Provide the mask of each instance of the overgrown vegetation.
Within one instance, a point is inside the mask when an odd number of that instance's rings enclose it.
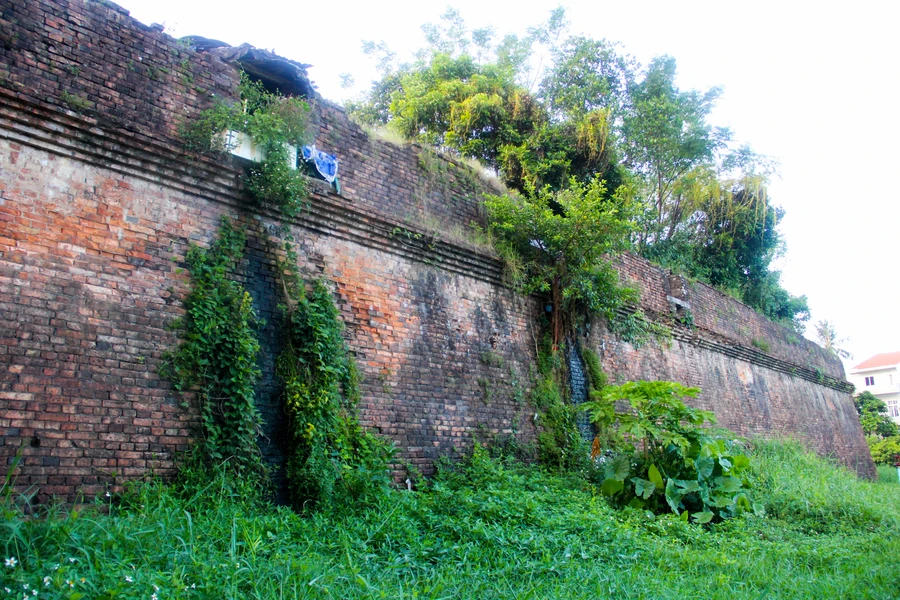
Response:
[[[590,412],[592,421],[604,435],[595,438],[591,455],[599,464],[602,493],[610,497],[615,505],[649,510],[656,514],[669,511],[698,523],[706,523],[736,516],[752,508],[750,493],[752,482],[750,462],[741,443],[725,432],[714,433],[703,425],[716,423],[712,412],[687,407],[681,398],[696,396],[700,389],[662,381],[638,381],[592,391],[591,398],[583,407]],[[760,513],[763,507],[757,503],[755,510]]]
[[[284,384],[284,401],[289,423],[288,432],[286,477],[293,506],[301,510],[340,500],[357,502],[390,484],[389,463],[394,454],[390,444],[361,429],[357,415],[358,375],[342,336],[343,326],[329,290],[322,281],[314,281],[308,291],[296,272],[297,256],[288,242],[284,261],[279,263],[285,295],[284,304],[283,349],[277,359],[276,373]],[[183,339],[176,351],[169,353],[162,374],[172,380],[177,390],[194,393],[199,401],[201,428],[198,450],[183,466],[197,459],[209,470],[225,466],[228,473],[250,484],[246,489],[258,494],[268,483],[257,442],[262,420],[255,403],[255,387],[261,374],[256,365],[259,344],[256,329],[259,325],[249,293],[233,278],[246,245],[246,234],[225,218],[209,250],[192,245],[186,258],[191,275],[191,290],[185,299],[186,317],[182,323]]]
[[[553,351],[557,350],[579,316],[599,314],[611,321],[616,320],[618,308],[637,299],[636,290],[619,287],[617,274],[607,257],[624,249],[630,229],[630,206],[626,191],[620,188],[620,194],[609,198],[602,180],[595,179],[584,185],[572,178],[567,188],[558,192],[532,190],[530,196],[488,196],[485,202],[492,230],[501,245],[521,257],[520,286],[525,293],[541,292],[547,296],[550,308]]]
[[[258,201],[279,207],[286,216],[294,216],[300,211],[306,198],[306,179],[300,171],[290,165],[288,145],[299,147],[306,143],[310,108],[305,100],[267,91],[263,84],[242,73],[239,88],[240,102],[231,104],[221,100],[192,120],[183,128],[182,136],[188,149],[199,152],[222,152],[237,141],[228,139],[222,134],[231,131],[247,134],[264,153],[264,159],[250,168],[244,186]]]
[[[570,402],[567,378],[568,372],[564,363],[565,349],[553,349],[551,340],[548,335],[538,353],[537,371],[529,398],[529,402],[536,410],[534,421],[539,430],[536,441],[539,461],[544,468],[559,472],[574,472],[583,471],[588,465],[588,448],[577,428],[577,408]]]
[[[777,229],[784,212],[769,202],[766,183],[774,171],[773,161],[733,142],[730,132],[707,121],[721,90],[680,90],[676,85],[676,62],[666,55],[643,67],[612,43],[583,36],[568,36],[564,10],[556,9],[546,23],[529,29],[525,36],[508,35],[497,41],[493,29],[469,30],[457,11],[448,10],[441,23],[422,26],[430,43],[410,62],[400,64],[384,44],[367,43],[367,51],[377,56],[382,76],[363,99],[350,105],[351,113],[363,123],[391,128],[402,135],[481,162],[501,175],[506,185],[522,194],[521,203],[545,204],[547,195],[587,189],[598,180],[604,183],[601,193],[633,226],[632,233],[624,236],[639,253],[662,265],[729,291],[767,316],[800,329],[809,316],[805,297],[793,297],[780,286],[779,273],[769,268],[784,246]],[[565,216],[567,210],[550,203],[550,207]]]
[[[181,324],[182,340],[176,351],[169,354],[161,372],[173,382],[176,390],[194,392],[199,404],[201,427],[199,442],[203,457],[211,464],[226,462],[234,472],[243,477],[261,475],[262,464],[257,442],[261,418],[254,401],[254,390],[260,374],[256,364],[259,347],[256,331],[259,324],[249,293],[237,282],[230,278],[243,254],[246,241],[245,232],[224,218],[217,236],[207,250],[193,244],[185,257],[191,276],[191,289],[184,301],[186,314]]]
[[[749,514],[719,524],[687,525],[673,515],[652,516],[638,509],[614,510],[585,482],[489,458],[481,451],[453,470],[442,471],[425,491],[394,491],[367,505],[301,516],[292,511],[251,502],[225,477],[199,489],[168,486],[152,481],[78,510],[49,507],[30,517],[13,508],[13,498],[3,495],[0,536],[5,564],[0,571],[0,586],[20,598],[225,598],[739,598],[756,599],[892,598],[900,585],[895,557],[900,553],[900,484],[863,482],[792,443],[756,443],[750,455],[759,477],[758,493],[766,499],[766,516]]]
[[[860,420],[860,424],[865,435],[872,457],[876,464],[885,465],[900,464],[900,428],[893,422],[888,414],[887,404],[868,391],[864,391],[854,398],[854,403]]]
[[[348,501],[359,501],[368,494],[391,483],[389,463],[394,449],[385,441],[361,429],[358,422],[357,405],[359,399],[358,374],[355,363],[347,352],[342,334],[344,328],[330,291],[322,280],[313,281],[309,291],[296,273],[296,257],[290,244],[286,244],[286,263],[279,265],[285,289],[283,348],[277,360],[277,374],[284,384],[285,409],[289,420],[290,451],[287,461],[287,477],[293,506],[301,508],[329,503],[336,498]]]
[[[277,360],[276,373],[284,385],[284,403],[288,421],[286,476],[293,507],[304,509],[330,504],[333,500],[357,501],[391,481],[388,466],[394,452],[390,445],[359,427],[356,404],[359,398],[357,370],[344,345],[343,326],[327,286],[321,281],[312,282],[309,291],[296,272],[297,257],[287,236],[284,260],[278,263],[284,293],[282,351]],[[245,135],[264,152],[263,160],[251,167],[243,185],[259,202],[276,205],[288,219],[300,211],[306,196],[306,178],[289,163],[289,146],[299,147],[305,142],[309,107],[304,100],[269,92],[262,83],[242,73],[239,88],[240,104],[218,102],[183,129],[187,148],[202,152],[226,150],[234,131]],[[260,467],[259,453],[256,443],[260,417],[253,403],[254,384],[260,375],[254,363],[259,346],[251,327],[233,330],[220,323],[206,324],[190,318],[186,340],[175,355],[170,374],[179,389],[189,388],[205,377],[209,364],[223,365],[234,386],[216,389],[215,402],[224,407],[241,406],[241,411],[213,411],[214,419],[204,412],[205,440],[202,457],[214,466],[224,458],[219,432],[224,431],[241,442],[225,446],[226,451],[243,450],[234,460],[239,465],[251,459]],[[188,259],[195,285],[187,300],[190,316],[198,297],[206,298],[206,272],[213,272],[216,284],[230,293],[241,293],[248,322],[254,320],[249,295],[228,279],[243,251],[244,239],[226,221],[210,253],[210,268],[202,271],[194,265],[206,266],[206,253],[193,247]],[[227,352],[217,354],[218,344],[252,350],[252,354],[236,358]],[[221,245],[227,244],[226,259],[217,262]],[[214,295],[216,301],[231,301],[225,293]],[[216,307],[203,306],[202,313],[215,312]]]

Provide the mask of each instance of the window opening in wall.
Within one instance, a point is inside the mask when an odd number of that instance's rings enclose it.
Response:
[[[874,376],[870,377],[865,377],[865,385],[868,386],[873,386],[874,384]]]
[[[895,418],[900,417],[900,401],[894,400],[886,402],[888,411],[890,417]]]

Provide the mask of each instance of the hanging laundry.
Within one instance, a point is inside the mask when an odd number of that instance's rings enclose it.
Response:
[[[323,178],[330,183],[334,183],[337,174],[338,166],[338,162],[336,157],[320,151],[314,146],[302,146],[302,156],[305,161],[314,163],[317,171]]]

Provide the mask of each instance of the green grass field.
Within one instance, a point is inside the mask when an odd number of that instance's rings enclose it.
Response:
[[[747,515],[710,527],[688,524],[670,516],[655,517],[636,510],[614,511],[581,479],[549,475],[514,463],[481,461],[438,476],[425,491],[394,491],[361,505],[302,516],[243,498],[221,480],[196,493],[157,483],[145,484],[106,510],[104,505],[68,512],[57,509],[39,517],[24,517],[7,502],[2,521],[5,564],[0,585],[10,598],[139,598],[159,600],[173,598],[719,598],[900,598],[900,490],[894,470],[881,469],[879,482],[864,482],[803,450],[796,443],[758,443],[752,457],[760,478],[755,497],[765,503],[767,516]]]

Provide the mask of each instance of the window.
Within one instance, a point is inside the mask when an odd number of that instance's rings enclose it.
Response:
[[[865,385],[868,386],[873,386],[874,384],[874,376],[870,377],[865,377]]]
[[[891,400],[886,402],[888,411],[890,417],[895,418],[900,417],[900,401],[895,400]]]

